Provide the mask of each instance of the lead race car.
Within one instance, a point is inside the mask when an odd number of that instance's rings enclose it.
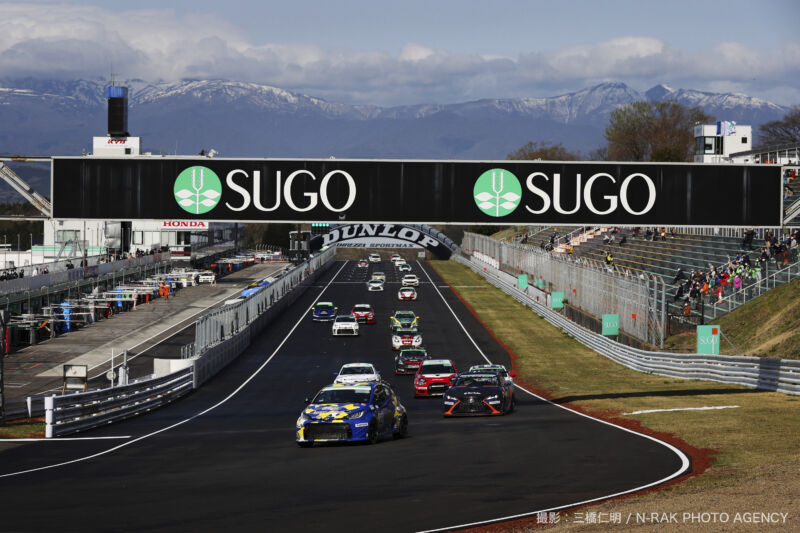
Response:
[[[374,382],[373,383],[337,384],[326,386],[310,401],[297,420],[296,425],[296,441],[299,446],[308,447],[316,443],[365,441],[375,444],[382,437],[390,435],[395,438],[403,438],[408,432],[408,420],[405,407],[400,403],[395,393],[386,382]]]
[[[502,415],[512,412],[515,406],[514,386],[496,373],[483,373],[479,371],[463,373],[458,376],[452,386],[443,394],[443,413],[444,417],[459,416]]]

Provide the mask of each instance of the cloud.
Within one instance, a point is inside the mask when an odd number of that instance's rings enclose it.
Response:
[[[640,36],[627,36],[555,50],[524,53],[515,58],[484,54],[469,54],[430,48],[420,43],[407,42],[396,55],[380,50],[331,50],[312,43],[273,43],[257,45],[244,39],[244,31],[214,16],[175,13],[172,9],[115,11],[94,7],[36,2],[3,4],[3,16],[0,22],[0,71],[5,79],[21,76],[64,78],[107,77],[112,68],[118,78],[139,78],[152,81],[172,81],[184,78],[222,78],[266,84],[346,103],[379,104],[444,103],[491,97],[546,96],[576,90],[604,81],[622,81],[641,90],[662,82],[689,88],[731,87],[755,95],[767,94],[785,104],[795,103],[800,79],[800,44],[791,41],[774,50],[757,50],[737,42],[720,42],[711,49],[688,52],[662,40]]]

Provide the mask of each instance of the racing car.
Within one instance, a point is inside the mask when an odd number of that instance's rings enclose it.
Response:
[[[332,335],[336,336],[347,335],[355,336],[359,335],[359,324],[354,315],[338,315],[335,319],[332,325]]]
[[[457,416],[502,415],[512,412],[515,407],[514,385],[496,373],[486,373],[478,371],[459,374],[452,386],[443,394],[443,413],[444,417]]]
[[[399,255],[400,254],[394,253],[390,255],[390,261],[393,263],[398,260],[403,258]]]
[[[359,261],[358,259],[357,266],[359,268],[368,268],[369,264],[367,260],[365,259],[360,259]]]
[[[367,283],[367,287],[368,291],[383,291],[384,289],[384,282],[377,280],[372,279],[374,280],[369,280]]]
[[[430,357],[424,348],[403,348],[395,358],[395,374],[415,374],[423,361],[430,359]]]
[[[312,309],[312,321],[330,321],[335,320],[338,308],[334,306],[332,302],[317,302]]]
[[[370,262],[380,262],[381,260],[381,258],[379,254],[375,253],[370,253],[372,254],[369,254],[368,258]]]
[[[302,447],[310,447],[315,443],[365,441],[374,444],[381,438],[390,435],[395,438],[402,438],[407,434],[408,421],[405,407],[400,403],[395,393],[387,383],[382,382],[362,383],[353,384],[333,384],[321,389],[301,413],[296,423],[296,443]]]
[[[374,272],[371,277],[371,280],[377,280],[383,282],[387,281],[386,280],[386,276],[384,272]]]
[[[338,383],[351,384],[365,382],[376,382],[380,381],[380,374],[371,363],[349,363],[342,366],[335,379],[334,384]]]
[[[401,272],[410,272],[412,269],[410,265],[406,263],[403,263],[398,265],[398,270]]]
[[[415,397],[425,396],[442,395],[453,385],[457,376],[457,371],[452,361],[448,359],[439,359],[435,360],[426,360],[422,362],[414,378]]]
[[[420,319],[413,311],[405,310],[396,311],[390,318],[389,321],[390,328],[394,328],[395,326],[410,327],[417,327],[419,323]]]
[[[513,378],[516,377],[516,373],[508,372],[504,365],[496,364],[482,364],[478,365],[474,365],[469,368],[468,372],[491,373],[503,377],[506,382],[513,384]]]
[[[412,287],[402,287],[398,292],[398,300],[403,301],[411,300],[412,301],[417,300],[417,291]]]
[[[357,304],[352,307],[351,313],[356,319],[360,323],[373,324],[375,323],[374,310],[370,304],[363,303],[361,304]]]
[[[407,327],[397,326],[392,329],[392,349],[396,351],[404,347],[418,347],[422,345],[422,338],[417,328],[415,327]]]
[[[419,286],[419,281],[418,277],[414,274],[407,274],[402,277],[401,284],[403,287],[410,286],[415,286],[413,287]]]

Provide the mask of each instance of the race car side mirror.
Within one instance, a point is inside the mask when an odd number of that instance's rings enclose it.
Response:
[[[307,405],[311,403],[311,402],[310,398],[306,397],[304,400],[305,404]]]
[[[332,373],[334,376],[338,376],[338,372],[334,372]]]
[[[513,372],[509,373],[509,376],[512,377],[512,378],[517,376],[517,374],[518,373]]]

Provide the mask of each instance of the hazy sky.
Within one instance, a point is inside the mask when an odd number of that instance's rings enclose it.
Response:
[[[371,1],[321,0],[262,2],[193,0],[120,2],[111,0],[63,1],[0,2],[0,78],[23,76],[67,78],[108,77],[111,67],[119,79],[174,80],[185,78],[224,78],[270,85],[342,102],[385,105],[458,102],[472,99],[559,95],[606,81],[620,81],[642,91],[656,84],[721,92],[741,92],[785,105],[800,104],[800,1],[786,0],[700,2],[679,0],[510,1],[436,0]]]

